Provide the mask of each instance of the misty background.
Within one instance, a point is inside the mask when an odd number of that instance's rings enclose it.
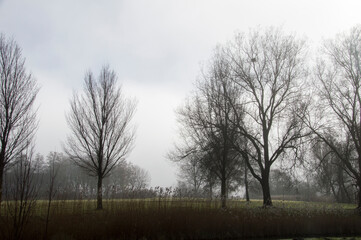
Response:
[[[281,26],[285,32],[295,33],[299,36],[307,38],[310,46],[310,52],[316,52],[323,39],[332,38],[337,33],[344,31],[361,22],[359,11],[361,5],[360,1],[194,1],[96,1],[25,1],[1,0],[0,5],[0,31],[15,39],[23,51],[23,55],[26,59],[26,67],[33,75],[41,87],[37,100],[38,114],[40,120],[36,140],[36,151],[46,156],[50,151],[60,152],[69,130],[66,123],[65,114],[69,109],[69,101],[74,91],[81,91],[85,72],[92,69],[96,74],[103,65],[108,64],[117,74],[125,95],[139,99],[134,122],[137,126],[135,146],[127,160],[147,170],[151,176],[151,186],[168,186],[176,184],[176,166],[167,159],[166,155],[177,139],[177,127],[175,110],[193,90],[193,84],[200,74],[201,66],[207,62],[217,44],[223,44],[233,37],[236,31],[248,32],[250,28],[261,26]]]

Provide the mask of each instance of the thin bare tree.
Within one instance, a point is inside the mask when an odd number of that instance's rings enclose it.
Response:
[[[204,186],[206,179],[206,172],[202,165],[202,159],[198,159],[204,156],[197,156],[200,155],[195,153],[188,156],[190,158],[185,161],[179,161],[179,182],[182,183],[187,184],[185,185],[190,186],[194,196],[200,196],[200,191],[203,184]]]
[[[31,143],[37,128],[36,111],[33,106],[36,97],[39,90],[37,86],[36,81],[31,74],[27,73],[25,66],[25,59],[22,55],[20,48],[14,40],[8,39],[2,34],[0,34],[0,76],[1,80],[0,103],[0,205],[2,200],[3,178],[5,168],[19,156]]]
[[[236,35],[235,39],[225,48],[232,68],[233,80],[241,90],[240,101],[244,108],[243,121],[238,121],[238,130],[242,137],[246,139],[247,144],[239,145],[238,149],[243,156],[252,175],[258,180],[262,187],[264,207],[272,205],[269,181],[271,166],[285,154],[293,152],[297,153],[297,146],[299,142],[306,134],[305,125],[300,119],[305,114],[308,104],[304,101],[303,90],[306,74],[304,62],[305,58],[305,41],[298,40],[292,35],[284,35],[280,29],[269,28],[263,32],[259,29],[253,30],[247,36],[241,33]]]
[[[326,41],[323,47],[322,54],[317,66],[315,76],[318,81],[318,94],[314,96],[318,106],[315,106],[316,113],[314,119],[307,119],[307,123],[314,133],[329,147],[333,154],[342,161],[342,167],[347,174],[353,178],[358,189],[358,208],[361,209],[361,108],[361,25],[351,29],[350,33],[339,34],[335,39]],[[345,148],[339,146],[341,142],[350,144],[346,150],[351,152],[345,154]]]
[[[12,175],[6,178],[6,194],[10,199],[6,203],[6,221],[10,224],[9,228],[8,237],[10,239],[21,239],[25,228],[34,212],[41,183],[41,178],[36,178],[35,175],[38,167],[36,162],[34,161],[33,146],[29,145],[30,146],[26,149],[17,157],[15,165],[11,169],[13,173]]]
[[[56,185],[56,179],[59,169],[56,165],[56,162],[58,162],[60,158],[56,152],[50,152],[47,158],[48,158],[49,165],[48,170],[48,183],[49,185],[47,191],[47,200],[48,200],[46,216],[45,220],[45,224],[44,239],[47,239],[48,230],[50,219],[50,215],[51,205],[52,201],[55,196],[57,192]]]
[[[64,150],[72,160],[89,174],[97,177],[97,209],[102,209],[102,181],[106,176],[110,174],[114,167],[123,160],[132,148],[135,135],[135,130],[131,125],[131,121],[136,109],[136,101],[124,98],[121,88],[117,86],[117,78],[115,72],[111,70],[107,67],[103,67],[97,80],[90,71],[85,76],[84,92],[81,94],[74,94],[71,104],[71,109],[67,116],[68,124],[71,130],[71,134],[67,139],[67,144]]]

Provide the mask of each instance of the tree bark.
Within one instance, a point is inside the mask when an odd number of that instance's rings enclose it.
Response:
[[[103,208],[102,203],[102,180],[103,180],[101,176],[98,176],[97,191],[97,208],[95,209],[100,210],[104,209]]]
[[[268,207],[273,205],[272,203],[270,191],[269,182],[269,178],[267,177],[262,179],[262,182],[261,186],[262,184],[263,196],[263,205],[264,207]]]
[[[1,163],[0,165],[0,214],[1,212],[1,205],[2,201],[3,189],[3,183],[4,171],[4,167]]]
[[[357,195],[357,209],[361,210],[361,153],[360,149],[357,149],[358,155],[358,176],[356,177],[357,181],[356,183],[357,185],[358,190]],[[360,113],[361,115],[361,112]]]
[[[249,193],[248,178],[248,168],[246,164],[245,165],[245,170],[244,168],[245,174],[245,182],[244,180],[245,187],[246,201],[249,202],[250,202]]]
[[[221,183],[221,205],[222,209],[225,209],[226,207],[226,197],[227,199],[226,192],[226,179],[224,178],[222,178]]]

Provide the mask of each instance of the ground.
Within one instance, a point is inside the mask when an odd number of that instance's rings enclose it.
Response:
[[[53,201],[51,206],[49,226],[46,236],[44,232],[47,206],[47,201],[38,201],[26,225],[22,226],[23,239],[32,239],[42,236],[46,239],[246,239],[250,238],[261,239],[267,238],[280,239],[310,237],[343,237],[350,237],[361,236],[361,217],[354,204],[344,204],[289,201],[274,201],[274,207],[266,209],[262,208],[262,201],[254,200],[249,203],[239,200],[229,200],[227,210],[221,209],[219,200],[191,199],[175,199],[155,198],[151,199],[104,200],[104,210],[96,211],[96,200],[61,200]],[[7,206],[11,208],[15,203],[7,202],[2,205],[0,228],[3,237],[9,237],[14,231],[14,218]],[[338,239],[336,238],[314,238],[318,239]]]

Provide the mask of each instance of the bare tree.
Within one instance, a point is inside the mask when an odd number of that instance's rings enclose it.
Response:
[[[97,81],[95,79],[92,73],[88,72],[85,77],[84,94],[75,94],[71,102],[71,109],[67,117],[68,124],[71,130],[71,134],[67,140],[67,146],[64,150],[74,162],[85,170],[91,175],[97,177],[97,209],[102,209],[102,182],[103,178],[110,174],[113,168],[124,159],[131,149],[133,144],[135,133],[134,129],[130,124],[136,108],[136,101],[125,99],[121,91],[121,88],[116,85],[117,78],[115,72],[109,69],[109,67],[103,67]]]
[[[188,156],[190,158],[185,161],[179,161],[179,182],[190,186],[193,193],[193,196],[199,196],[202,185],[205,183],[206,178],[206,174],[203,167],[202,166],[202,160],[198,157],[203,157],[198,154],[195,153]]]
[[[0,103],[0,204],[1,204],[3,184],[3,179],[4,171],[8,164],[18,157],[30,144],[37,128],[36,112],[33,107],[36,96],[39,90],[34,79],[31,74],[27,73],[25,67],[25,59],[22,57],[21,50],[15,41],[7,38],[2,34],[0,34],[0,76],[1,80]]]
[[[358,208],[361,208],[361,124],[360,120],[361,116],[361,95],[360,91],[361,87],[361,26],[356,26],[348,33],[338,35],[335,39],[325,42],[323,50],[322,60],[319,60],[316,71],[315,76],[318,81],[318,93],[315,97],[319,107],[315,106],[317,122],[310,118],[306,120],[312,130],[330,149],[343,163],[343,168],[349,176],[354,179],[358,188]],[[344,148],[339,147],[339,142],[350,142],[350,148],[354,150],[348,154],[344,154]]]
[[[244,177],[245,193],[245,197],[247,202],[250,202],[249,189],[248,173],[248,167],[246,161],[244,161]]]
[[[55,183],[59,168],[55,166],[57,161],[58,163],[60,156],[55,152],[50,152],[47,158],[48,158],[49,165],[48,172],[48,184],[49,184],[47,192],[47,199],[48,201],[47,210],[45,222],[45,226],[44,239],[48,238],[47,237],[50,218],[51,203],[57,192],[56,185]]]
[[[133,190],[141,190],[146,188],[149,184],[151,179],[150,176],[149,172],[144,169],[143,169],[136,165],[131,164],[129,167],[128,171],[130,171],[129,182],[129,187]]]
[[[319,188],[321,192],[326,195],[330,195],[332,194],[337,202],[341,202],[348,203],[352,202],[352,194],[354,179],[348,175],[346,171],[344,171],[345,168],[344,163],[333,151],[330,147],[317,137],[314,139],[315,143],[312,148],[312,154],[314,158],[314,162],[311,166],[315,181]],[[352,139],[346,138],[347,142],[343,143],[338,143],[333,139],[327,139],[334,143],[337,148],[342,154],[346,158],[350,158],[353,151],[354,151],[353,144],[350,144]]]
[[[247,144],[239,145],[238,149],[246,161],[251,174],[258,180],[262,187],[264,207],[272,205],[269,181],[271,166],[285,154],[297,153],[297,145],[304,135],[305,125],[300,119],[305,114],[308,104],[303,101],[303,84],[306,74],[304,63],[304,41],[299,41],[292,35],[286,35],[277,29],[270,28],[263,32],[259,30],[251,31],[249,35],[238,34],[225,50],[232,68],[233,80],[241,90],[240,101],[243,105],[244,109],[243,121],[237,121],[239,133],[246,139]]]
[[[182,135],[184,146],[176,148],[174,159],[183,159],[187,161],[199,160],[201,162],[200,166],[216,175],[221,183],[221,190],[222,208],[226,208],[227,188],[227,183],[242,171],[240,155],[235,150],[233,146],[235,141],[239,141],[236,125],[233,123],[238,119],[234,119],[236,110],[241,111],[240,109],[236,109],[234,104],[229,103],[230,99],[234,100],[239,95],[234,83],[230,79],[230,67],[219,48],[215,53],[214,57],[211,62],[209,68],[203,75],[203,79],[198,82],[196,94],[178,111],[178,118],[179,122],[182,126]]]
[[[9,239],[22,239],[24,229],[29,221],[30,218],[34,212],[37,198],[41,183],[41,179],[35,179],[35,173],[37,170],[36,162],[34,162],[33,152],[33,148],[31,145],[26,149],[17,157],[15,165],[12,168],[13,173],[6,179],[7,189],[7,196],[13,201],[7,201],[6,207],[7,207],[6,215],[8,223],[13,225],[9,227]]]

